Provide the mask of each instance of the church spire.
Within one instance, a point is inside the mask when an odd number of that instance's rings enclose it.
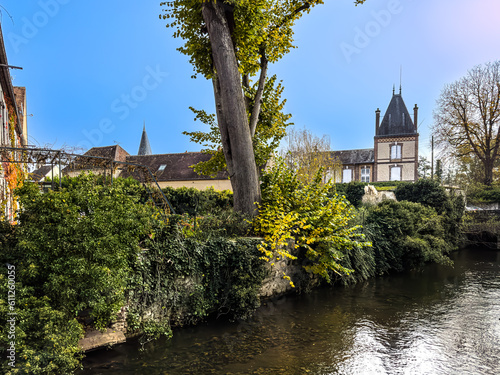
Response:
[[[151,147],[148,138],[145,127],[145,122],[144,122],[142,135],[138,153],[139,156],[150,155],[152,155]]]

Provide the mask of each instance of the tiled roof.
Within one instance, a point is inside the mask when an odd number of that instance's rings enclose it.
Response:
[[[30,174],[31,178],[32,181],[39,182],[52,170],[52,166],[50,165],[46,165],[37,169]]]
[[[350,164],[365,164],[374,163],[374,149],[359,149],[357,150],[350,150],[336,151],[332,151],[332,155],[338,158],[341,162],[341,163],[345,165]]]
[[[95,156],[99,157],[108,158],[118,161],[126,161],[126,159],[130,154],[126,151],[119,145],[112,145],[114,146],[94,147],[85,152],[84,155],[91,156]]]
[[[95,159],[80,157],[76,157],[73,163],[64,168],[63,171],[67,172],[73,170],[73,171],[84,170],[90,170],[96,168],[109,168],[109,162],[106,160],[112,159],[112,160],[125,162],[127,157],[130,154],[121,147],[122,146],[116,145],[111,146],[97,147],[90,148],[87,152],[82,155],[89,156],[93,156],[106,159]]]
[[[156,175],[157,181],[181,181],[186,180],[227,179],[229,175],[225,172],[219,172],[216,177],[204,176],[196,173],[191,166],[203,161],[208,161],[211,157],[211,155],[198,152],[187,152],[185,153],[148,155],[140,156],[127,156],[127,162],[136,163],[149,167],[152,173]],[[124,170],[120,176],[123,177],[134,176],[134,172],[130,173]]]
[[[417,134],[417,132],[410,115],[402,98],[401,94],[393,94],[393,96],[381,123],[377,132],[376,136],[384,136],[411,135]]]

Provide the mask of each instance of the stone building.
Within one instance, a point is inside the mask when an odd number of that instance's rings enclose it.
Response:
[[[375,124],[374,149],[335,151],[331,152],[342,162],[342,174],[335,177],[337,182],[348,182],[353,181],[370,182],[393,181],[416,181],[418,177],[418,142],[419,136],[417,131],[418,113],[417,104],[413,110],[413,120],[409,113],[402,97],[400,88],[399,94],[394,93],[381,122],[381,112],[379,108],[375,112]]]

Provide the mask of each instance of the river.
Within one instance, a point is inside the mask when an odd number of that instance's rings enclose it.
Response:
[[[481,249],[466,249],[453,254],[454,268],[429,264],[423,271],[377,278],[351,287],[325,288],[306,294],[281,298],[270,302],[261,308],[250,321],[233,323],[217,321],[194,327],[175,330],[172,340],[160,340],[147,344],[142,352],[137,342],[126,343],[110,350],[90,353],[84,362],[85,369],[78,374],[124,375],[129,374],[161,375],[194,374],[315,374],[416,374],[469,374],[500,375],[500,251]]]

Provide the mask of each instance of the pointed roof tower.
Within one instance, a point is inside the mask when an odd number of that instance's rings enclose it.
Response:
[[[151,148],[146,131],[145,126],[145,122],[144,122],[142,135],[138,153],[139,156],[150,155],[152,155],[152,151]]]
[[[417,134],[417,130],[408,111],[401,94],[401,88],[399,94],[396,94],[393,88],[393,96],[381,123],[379,127],[377,127],[377,132],[376,136],[387,137],[385,136],[415,135]]]

